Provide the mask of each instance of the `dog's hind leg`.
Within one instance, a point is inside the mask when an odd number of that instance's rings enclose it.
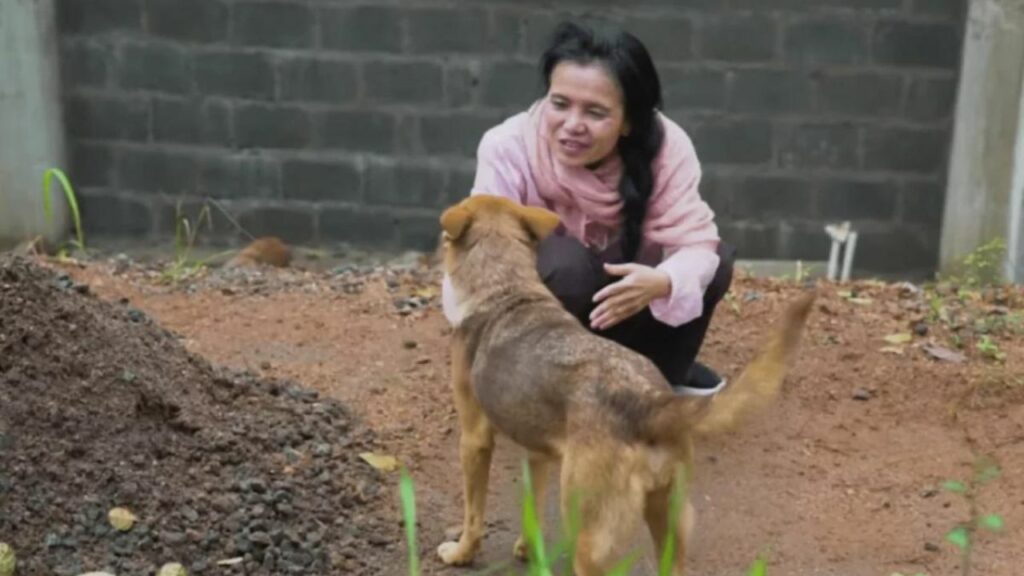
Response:
[[[576,543],[573,565],[574,574],[578,576],[604,576],[623,560],[631,542],[644,506],[645,491],[641,485],[631,479],[632,463],[622,461],[620,451],[602,446],[599,451],[583,452],[568,450],[562,465],[561,503],[563,518],[571,517],[573,503],[578,503],[580,529]]]
[[[644,515],[657,555],[657,562],[661,563],[668,543],[670,515],[672,487],[670,486],[657,489],[647,494],[644,509]],[[680,515],[675,521],[675,542],[672,560],[672,576],[680,576],[684,575],[686,550],[695,522],[695,510],[687,497],[683,504]]]
[[[528,459],[533,491],[536,514],[539,524],[543,529],[547,489],[549,482],[551,469],[557,462],[556,458],[536,452],[530,452]],[[528,544],[525,535],[521,533],[515,544],[513,553],[516,558],[523,561],[528,560]]]
[[[453,390],[461,428],[460,445],[460,457],[464,480],[464,517],[461,538],[456,542],[445,542],[439,546],[438,553],[443,562],[450,565],[464,565],[470,563],[478,550],[483,537],[485,510],[491,460],[494,447],[494,430],[472,393],[470,381],[469,365],[461,339],[454,338],[452,348],[452,378]]]

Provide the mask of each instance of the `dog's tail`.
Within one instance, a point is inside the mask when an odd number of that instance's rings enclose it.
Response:
[[[710,434],[729,430],[746,415],[768,404],[778,395],[785,376],[793,360],[816,294],[812,292],[802,296],[788,306],[781,319],[756,357],[745,368],[739,377],[713,398],[702,408],[697,408],[693,399],[673,397],[655,410],[648,422],[648,437],[653,440],[670,442],[683,436],[687,430],[700,434]]]

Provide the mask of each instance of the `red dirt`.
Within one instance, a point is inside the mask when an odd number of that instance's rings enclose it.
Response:
[[[882,337],[910,331],[928,315],[928,302],[901,286],[861,281],[851,288],[824,283],[797,363],[779,405],[730,436],[705,441],[698,447],[698,467],[692,493],[699,516],[689,562],[693,574],[740,574],[757,554],[767,549],[771,574],[788,575],[887,576],[892,573],[959,574],[958,552],[943,535],[969,512],[961,496],[937,489],[946,478],[968,478],[976,455],[991,455],[1002,465],[1003,475],[980,490],[979,509],[1004,515],[1007,529],[1001,534],[978,533],[974,556],[975,573],[1009,576],[1024,560],[1024,380],[1020,367],[1024,357],[1024,339],[1008,330],[993,338],[1007,355],[1003,364],[982,358],[970,329],[963,330],[967,362],[958,364],[931,359],[921,348],[928,341],[949,346],[949,329],[936,322],[896,353]],[[447,386],[446,324],[436,305],[435,272],[334,275],[318,271],[264,270],[241,276],[213,274],[183,288],[159,284],[157,274],[133,268],[115,275],[113,263],[97,263],[68,271],[108,300],[124,298],[179,335],[187,349],[219,364],[295,381],[341,401],[376,433],[380,451],[397,455],[416,479],[425,574],[469,574],[473,571],[445,569],[434,559],[434,549],[461,519],[461,482],[456,451],[458,432]],[[727,375],[736,375],[784,304],[801,289],[792,283],[740,276],[714,319],[703,357]],[[519,449],[500,442],[495,463],[488,517],[490,530],[476,569],[508,562],[518,526]],[[1014,312],[1021,294],[1011,291],[1011,297],[975,303],[995,315]],[[415,295],[430,305],[400,312],[394,299]],[[388,574],[404,573],[400,550],[385,560]],[[396,510],[394,539],[402,538]],[[380,476],[393,490],[394,474]]]

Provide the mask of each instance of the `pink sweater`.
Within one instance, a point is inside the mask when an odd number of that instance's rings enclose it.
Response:
[[[672,227],[659,233],[660,242],[655,242],[648,234],[643,238],[636,262],[656,267],[669,275],[672,287],[669,295],[650,303],[651,314],[661,322],[671,326],[679,326],[700,317],[703,312],[703,295],[719,264],[717,249],[719,238],[711,210],[698,194],[701,169],[692,142],[683,129],[666,117],[661,116],[665,136],[662,149],[653,162],[654,188],[649,204],[648,220],[667,212],[669,206],[683,210]],[[620,236],[620,230],[602,226],[577,206],[548,202],[540,191],[531,169],[526,143],[528,112],[522,112],[486,132],[478,148],[476,177],[471,194],[492,194],[506,197],[526,205],[548,208],[558,214],[562,221],[561,233],[571,234],[599,254]]]

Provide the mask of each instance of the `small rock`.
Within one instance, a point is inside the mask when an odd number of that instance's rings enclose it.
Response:
[[[249,536],[250,541],[257,546],[265,548],[271,546],[273,543],[272,539],[268,533],[261,531],[252,532]]]
[[[913,330],[916,335],[920,337],[923,337],[927,335],[929,331],[929,327],[925,322],[919,322],[914,325]]]
[[[197,522],[199,519],[199,515],[197,511],[189,507],[186,507],[181,510],[182,515],[188,522],[193,523]]]
[[[178,546],[185,543],[187,540],[186,534],[182,532],[172,531],[164,531],[161,535],[161,539],[164,544],[168,546]]]
[[[924,549],[929,552],[938,552],[940,551],[940,547],[934,543],[928,542],[924,544]]]
[[[285,447],[283,451],[288,461],[294,463],[300,461],[304,455],[302,453],[290,447]]]
[[[211,502],[212,506],[217,512],[224,513],[229,513],[237,509],[241,506],[241,500],[237,495],[231,494],[224,494],[213,498]]]
[[[269,370],[272,368],[272,364],[268,361],[265,361],[261,362],[260,366],[262,370]]]
[[[114,259],[113,274],[118,275],[122,274],[128,270],[131,262],[128,256],[123,253],[119,253]]]
[[[267,486],[264,481],[257,479],[248,479],[242,481],[242,488],[244,491],[253,492],[259,494],[265,493],[267,490]]]
[[[873,395],[869,390],[861,388],[857,388],[853,393],[852,398],[858,401],[867,401],[871,399]]]
[[[934,488],[928,488],[921,491],[920,496],[923,498],[931,498],[938,495],[939,491]]]
[[[139,323],[143,322],[146,318],[145,313],[139,310],[134,308],[130,308],[127,312],[128,317],[131,321],[135,323]]]
[[[56,278],[55,283],[58,288],[62,290],[71,290],[74,286],[74,282],[68,274],[61,274]]]
[[[407,340],[403,342],[403,347],[406,349],[414,349],[418,347],[418,343],[415,341],[411,340]]]

